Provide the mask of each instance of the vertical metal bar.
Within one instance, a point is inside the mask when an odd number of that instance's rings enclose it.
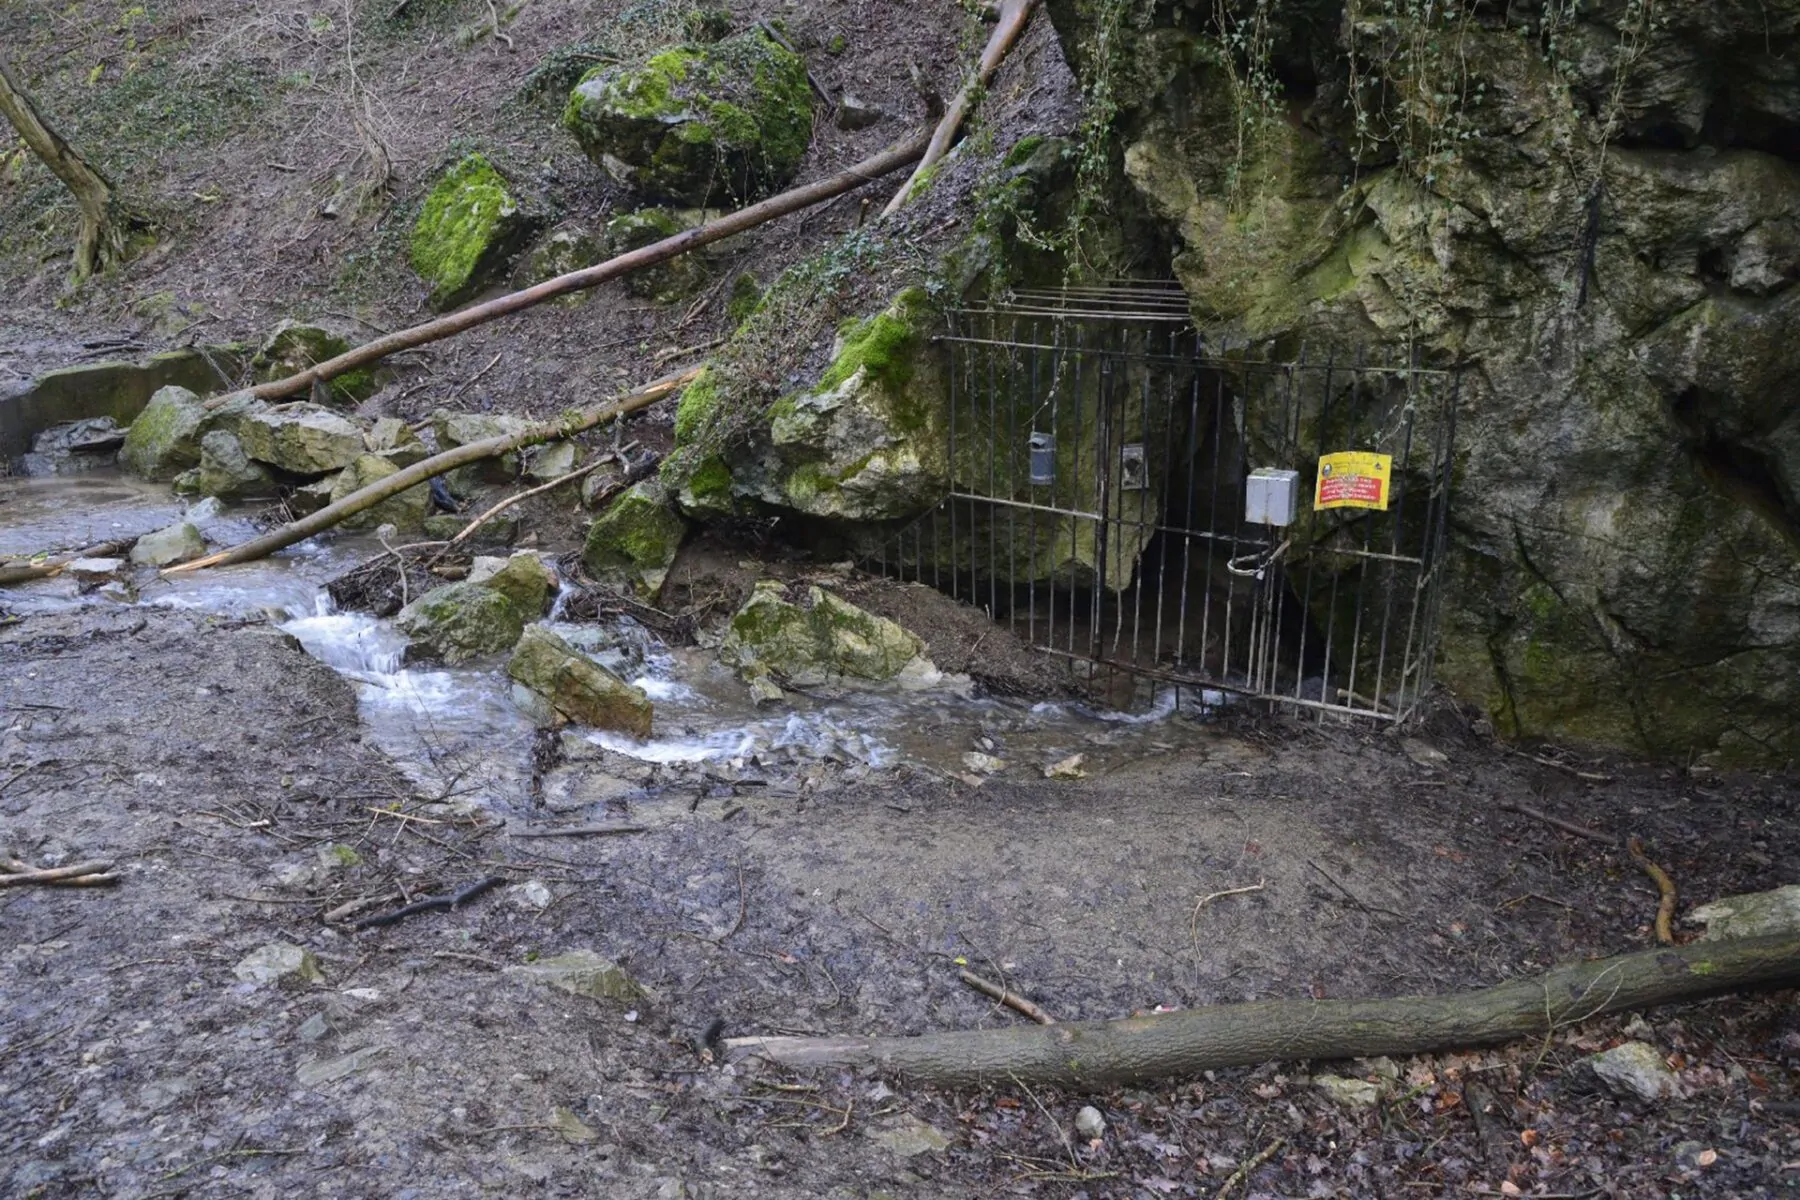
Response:
[[[962,418],[960,400],[964,400],[957,387],[957,373],[952,369],[949,387],[951,402],[950,465],[953,488],[958,475],[958,458],[957,427]],[[952,599],[960,599],[956,573],[957,513],[958,501],[953,497],[950,502],[949,521],[949,540],[951,559],[950,581]],[[961,354],[953,357],[953,362],[958,356],[962,359],[966,368],[975,351],[973,341],[960,346]],[[934,573],[943,561],[942,553],[934,554]],[[972,318],[969,323],[972,331],[977,326]],[[936,548],[936,540],[934,535],[934,551]],[[937,584],[941,590],[941,578]]]
[[[1400,452],[1395,457],[1399,466],[1390,471],[1390,496],[1391,527],[1388,554],[1400,554],[1405,517],[1405,478],[1410,464],[1416,409],[1415,402],[1419,376],[1415,350],[1405,376],[1405,395],[1404,422]],[[1390,561],[1385,568],[1389,585],[1383,591],[1381,629],[1376,665],[1374,699],[1379,703],[1384,689],[1386,661],[1393,617],[1395,591],[1401,577],[1401,564]],[[1402,689],[1395,702],[1396,714],[1404,703],[1404,676],[1401,677]]]
[[[1215,368],[1213,410],[1211,433],[1213,444],[1210,491],[1206,516],[1207,526],[1207,558],[1201,634],[1201,653],[1203,657],[1210,652],[1210,632],[1217,573],[1216,553],[1219,543],[1218,506],[1219,466],[1225,432],[1224,414],[1225,390],[1223,363],[1216,363]],[[1221,640],[1219,677],[1222,682],[1229,682],[1230,644],[1230,582],[1232,578],[1228,573],[1224,620],[1226,628]],[[1234,540],[1227,558],[1236,553]]]
[[[1182,562],[1177,618],[1177,641],[1175,654],[1177,663],[1185,662],[1188,598],[1192,567],[1192,546],[1194,538],[1194,502],[1197,485],[1198,456],[1200,448],[1198,417],[1200,406],[1202,351],[1199,333],[1195,332],[1192,343],[1192,376],[1189,386],[1189,414],[1187,446],[1183,459],[1184,497],[1184,515],[1181,538]],[[1205,644],[1203,630],[1200,647],[1202,674],[1204,670]]]
[[[1172,493],[1175,455],[1173,446],[1176,420],[1177,345],[1180,331],[1171,328],[1167,340],[1166,384],[1163,396],[1163,433],[1161,439],[1163,449],[1162,480],[1156,519],[1152,535],[1156,542],[1158,569],[1157,573],[1154,629],[1151,661],[1154,666],[1163,663],[1164,623],[1169,559],[1172,549],[1172,535],[1169,529],[1168,516],[1173,499]],[[1175,708],[1179,710],[1180,693],[1177,687]]]
[[[988,434],[989,496],[995,498],[1001,497],[997,482],[999,449],[996,443],[1000,441],[1002,433],[998,412],[998,377],[997,360],[1003,351],[997,346],[991,348],[988,357]],[[1001,517],[1000,506],[989,505],[988,522],[988,572],[989,594],[988,615],[990,620],[998,620],[997,601],[997,532]],[[1018,317],[1009,318],[1007,342],[1017,342]]]
[[[1034,320],[1032,328],[1032,340],[1028,418],[1024,434],[1028,439],[1035,430],[1041,394],[1042,331],[1039,322]],[[1036,516],[1027,516],[1028,556],[1028,644],[1036,645],[1037,625],[1037,602],[1036,589],[1038,536]],[[1034,488],[1031,454],[1028,448],[1026,459],[1026,489]]]
[[[1296,383],[1298,384],[1303,404],[1308,370],[1306,348],[1303,343],[1296,363],[1291,367],[1286,390],[1282,428],[1284,453],[1298,454],[1298,415],[1295,400]],[[1294,683],[1293,697],[1303,699],[1307,641],[1311,625],[1310,614],[1303,603],[1298,608],[1298,632],[1293,663]],[[1284,596],[1293,589],[1287,584],[1284,570]]]
[[[1329,592],[1327,600],[1327,625],[1325,633],[1325,681],[1322,685],[1321,699],[1329,702],[1337,698],[1331,694],[1331,676],[1337,612],[1337,596],[1340,573],[1332,569],[1329,573]],[[1336,401],[1332,370],[1328,364],[1326,390],[1321,399],[1317,453],[1320,458],[1326,453],[1328,429]],[[1320,526],[1327,523],[1315,505],[1312,516],[1312,534],[1308,544],[1316,550],[1322,543]],[[1359,378],[1354,365],[1349,370],[1352,391],[1358,386]],[[1318,715],[1322,723],[1325,713],[1321,708]]]

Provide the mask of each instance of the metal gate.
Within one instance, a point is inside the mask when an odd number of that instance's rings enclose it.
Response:
[[[1429,687],[1444,563],[1458,377],[1412,363],[1297,354],[1284,363],[1213,351],[1190,325],[1188,298],[1176,285],[1018,293],[1007,307],[960,311],[944,337],[951,403],[946,445],[951,491],[936,509],[887,542],[868,565],[888,575],[922,581],[982,607],[1029,643],[1063,664],[1096,701],[1117,709],[1215,708],[1244,698],[1397,722],[1412,714]],[[1321,459],[1342,451],[1390,456],[1383,507],[1319,507]],[[1299,498],[1290,522],[1279,522],[1283,490]]]

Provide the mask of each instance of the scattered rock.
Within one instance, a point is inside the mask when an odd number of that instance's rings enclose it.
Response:
[[[676,46],[637,63],[596,67],[580,80],[570,98],[563,121],[592,161],[625,183],[650,196],[694,205],[754,199],[790,180],[811,140],[813,100],[804,61],[756,28],[712,44]]]
[[[408,604],[396,617],[396,623],[413,641],[407,656],[434,659],[453,666],[486,655],[502,653],[519,641],[525,623],[517,608],[503,594],[485,586],[464,581],[435,589]]]
[[[1311,1082],[1315,1088],[1338,1105],[1350,1111],[1363,1111],[1372,1109],[1380,1103],[1383,1095],[1383,1088],[1375,1082],[1363,1079],[1354,1079],[1330,1074],[1314,1075]]]
[[[964,767],[971,772],[984,775],[997,773],[1006,767],[1006,761],[993,755],[977,751],[964,753],[962,760]]]
[[[361,855],[354,847],[340,843],[328,843],[317,847],[317,855],[320,866],[328,871],[351,868],[360,865],[363,861]]]
[[[865,1130],[865,1136],[875,1143],[904,1158],[926,1153],[939,1153],[951,1146],[951,1139],[916,1116],[906,1114],[875,1128]]]
[[[668,493],[660,482],[652,478],[633,485],[615,499],[605,512],[590,525],[583,550],[583,564],[591,576],[603,581],[630,585],[644,598],[654,602],[688,532],[688,523],[670,506]]]
[[[410,238],[412,267],[428,286],[430,305],[441,310],[458,306],[497,280],[543,222],[541,217],[519,201],[505,179],[481,153],[471,153],[444,174],[425,199]]]
[[[787,696],[783,689],[765,675],[753,675],[748,682],[752,702],[759,706],[785,703]]]
[[[1075,1129],[1080,1136],[1090,1141],[1103,1137],[1106,1130],[1106,1123],[1099,1110],[1091,1106],[1085,1106],[1079,1110],[1075,1120]]]
[[[329,476],[297,487],[287,495],[287,506],[297,516],[308,515],[325,507],[331,502],[332,493],[336,480],[336,476]]]
[[[238,436],[248,457],[293,474],[308,477],[341,471],[366,453],[362,432],[352,421],[331,410],[311,404],[293,404],[249,414],[239,423]]]
[[[1087,774],[1084,768],[1085,754],[1075,753],[1046,766],[1043,770],[1044,777],[1054,779],[1075,779],[1084,778]]]
[[[215,429],[202,437],[200,465],[192,472],[192,491],[203,496],[233,501],[275,496],[277,489],[274,479],[266,467],[250,459],[237,436],[224,430]]]
[[[1441,750],[1418,738],[1408,737],[1401,740],[1402,748],[1408,757],[1417,765],[1431,769],[1441,769],[1449,764],[1449,757]]]
[[[543,984],[591,999],[630,1002],[648,998],[645,990],[618,964],[589,950],[577,950],[506,969],[507,975]]]
[[[316,324],[285,320],[276,326],[252,359],[251,366],[258,381],[283,379],[347,352],[353,347],[349,338]],[[375,367],[365,367],[338,375],[325,382],[321,391],[335,403],[348,405],[357,403],[378,391],[380,385]]]
[[[1714,940],[1784,934],[1800,930],[1800,885],[1788,885],[1769,891],[1725,897],[1694,909],[1688,915],[1687,920],[1704,923],[1707,928],[1701,940]]]
[[[885,115],[884,111],[878,106],[863,100],[851,93],[846,92],[839,99],[836,115],[836,123],[840,129],[847,131],[856,131],[870,127],[882,120]]]
[[[506,891],[507,900],[514,906],[528,912],[541,912],[549,906],[553,899],[551,891],[547,884],[540,880],[532,879],[510,887]]]
[[[532,625],[525,630],[507,667],[509,676],[545,698],[559,712],[570,719],[595,728],[625,732],[642,739],[651,734],[653,711],[648,695],[568,645],[564,640],[542,626]]]
[[[315,1059],[300,1065],[296,1073],[297,1082],[306,1087],[314,1087],[348,1077],[368,1069],[385,1050],[379,1046],[367,1046],[335,1059]]]
[[[276,942],[266,944],[253,951],[234,966],[233,973],[239,980],[259,984],[289,981],[309,983],[323,982],[324,977],[312,952],[294,944]]]
[[[721,660],[737,668],[747,678],[773,671],[801,686],[822,684],[832,678],[845,676],[874,681],[892,679],[923,653],[923,642],[895,623],[866,611],[814,586],[809,588],[806,607],[787,601],[780,581],[761,581],[733,619],[719,650]]]
[[[405,421],[392,417],[384,417],[375,421],[373,425],[364,435],[364,444],[369,453],[376,455],[399,468],[404,468],[424,459],[430,454],[423,442]]]
[[[346,531],[366,530],[391,523],[399,532],[421,530],[430,504],[429,485],[422,483],[407,488],[341,521],[339,526]],[[380,480],[400,471],[389,459],[366,453],[360,455],[334,478],[329,497],[330,503],[335,503]]]
[[[139,537],[130,554],[130,559],[133,563],[161,568],[201,557],[206,551],[206,543],[198,529],[191,523],[183,521]]]
[[[1667,1066],[1661,1053],[1649,1044],[1638,1041],[1629,1041],[1590,1057],[1587,1061],[1603,1084],[1616,1095],[1633,1096],[1645,1102],[1652,1102],[1679,1094],[1679,1081]]]
[[[121,578],[127,570],[127,561],[119,558],[83,558],[72,561],[63,567],[62,574],[73,579],[82,587],[94,587]]]
[[[525,472],[527,477],[543,482],[549,482],[567,475],[576,468],[577,448],[574,443],[567,441],[556,441],[538,448],[532,456]]]
[[[534,552],[522,550],[505,559],[481,555],[473,560],[467,580],[495,590],[506,596],[526,619],[534,619],[544,612],[557,585],[557,578]]]
[[[103,416],[55,425],[42,431],[33,439],[31,451],[24,456],[24,473],[33,476],[74,474],[112,464],[126,437],[126,431],[119,428],[111,416]]]
[[[587,1145],[597,1141],[599,1137],[598,1133],[579,1119],[571,1109],[558,1106],[553,1111],[551,1123],[561,1138],[570,1145]]]

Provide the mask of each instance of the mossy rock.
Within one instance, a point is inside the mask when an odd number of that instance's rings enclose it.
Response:
[[[274,478],[262,464],[252,461],[235,435],[224,430],[213,430],[202,437],[200,463],[192,474],[191,493],[228,501],[272,497],[278,492]]]
[[[384,417],[376,420],[364,436],[365,445],[369,452],[382,458],[397,467],[403,468],[421,461],[430,453],[418,436],[405,421],[394,417]]]
[[[536,554],[527,550],[520,550],[506,558],[479,556],[472,562],[468,582],[481,584],[506,596],[524,617],[535,618],[545,611],[557,582],[556,577]]]
[[[816,587],[808,589],[806,606],[787,601],[782,583],[763,580],[734,617],[719,650],[721,661],[737,668],[746,679],[773,674],[805,687],[845,676],[872,681],[892,680],[923,654],[924,644],[907,630]]]
[[[689,204],[738,203],[765,195],[791,179],[810,142],[814,103],[804,61],[757,28],[709,45],[685,45],[666,50],[640,63],[595,68],[573,89],[563,120],[591,160],[647,196]]]
[[[552,231],[538,242],[531,250],[519,283],[525,286],[532,286],[595,265],[605,257],[605,242],[583,225],[567,225]],[[567,293],[550,302],[565,307],[576,307],[588,301],[595,294],[592,288]]]
[[[353,346],[348,338],[319,325],[293,321],[282,321],[272,332],[252,359],[251,365],[256,379],[262,381],[282,379],[348,352]],[[326,382],[324,390],[333,402],[347,405],[355,404],[374,394],[382,386],[375,367],[365,367],[336,376]]]
[[[345,469],[366,453],[363,432],[358,426],[337,412],[310,404],[293,404],[250,414],[239,425],[237,435],[250,458],[294,475],[314,476]]]
[[[672,507],[669,494],[659,480],[645,480],[624,491],[590,526],[583,551],[583,564],[594,578],[631,585],[643,596],[653,599],[658,593],[688,531],[688,524]]]
[[[517,643],[524,629],[524,620],[515,605],[500,592],[479,584],[465,581],[438,588],[413,601],[397,614],[396,623],[413,641],[406,654],[409,660],[439,661],[454,666],[481,657],[505,652]]]
[[[420,530],[430,506],[429,484],[417,484],[343,520],[339,526],[349,531],[372,529],[384,524],[392,524],[405,533]],[[366,487],[398,472],[399,468],[385,458],[372,454],[362,454],[338,474],[332,485],[329,502],[336,503]]]
[[[544,220],[520,199],[484,155],[473,152],[447,171],[426,197],[412,231],[410,243],[412,267],[430,289],[429,303],[441,310],[456,307],[499,279],[514,256],[526,245]]]
[[[630,273],[623,278],[627,293],[660,304],[671,304],[692,296],[706,285],[710,277],[703,254],[687,253],[658,265]],[[697,223],[684,220],[666,209],[650,208],[621,214],[611,219],[605,228],[611,254],[618,255],[650,245],[686,231]]]
[[[231,396],[209,410],[194,392],[174,384],[157,390],[127,431],[120,453],[120,463],[129,472],[154,480],[167,480],[187,469],[200,466],[203,438],[215,430],[237,434],[243,419],[267,407],[245,394]]]
[[[570,647],[563,639],[540,625],[526,627],[506,668],[509,676],[545,699],[556,712],[574,721],[599,729],[623,732],[641,739],[651,736],[654,709],[647,695],[598,663]]]

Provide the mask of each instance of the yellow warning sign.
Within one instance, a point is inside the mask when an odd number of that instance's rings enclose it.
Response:
[[[1314,509],[1354,508],[1387,510],[1389,505],[1391,468],[1391,455],[1365,452],[1339,452],[1321,456],[1319,460]]]

